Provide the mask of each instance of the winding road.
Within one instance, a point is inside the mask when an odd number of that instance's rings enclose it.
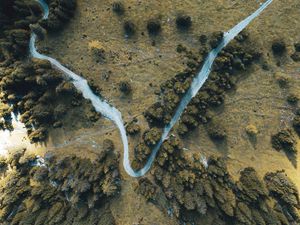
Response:
[[[56,60],[48,56],[39,53],[36,48],[35,44],[37,35],[32,32],[29,46],[31,55],[35,58],[47,60],[51,63],[53,67],[64,73],[67,77],[72,79],[71,82],[73,83],[77,90],[81,92],[84,98],[90,100],[95,110],[116,124],[119,130],[123,144],[124,151],[123,160],[123,165],[126,172],[133,177],[139,177],[145,175],[151,167],[152,163],[153,163],[157,153],[162,144],[168,137],[169,133],[180,117],[186,107],[194,96],[196,95],[207,79],[211,71],[212,66],[215,59],[221,50],[251,22],[265,10],[274,0],[268,0],[261,5],[255,12],[239,23],[230,30],[224,33],[224,37],[220,44],[208,54],[201,70],[194,79],[189,89],[181,100],[171,121],[163,130],[162,136],[160,140],[152,150],[152,152],[144,167],[138,171],[134,171],[131,166],[129,158],[129,150],[128,141],[121,113],[114,107],[110,105],[104,100],[103,100],[98,96],[93,93],[86,80],[65,67]],[[43,10],[43,19],[47,19],[49,14],[49,9],[44,0],[38,0]]]

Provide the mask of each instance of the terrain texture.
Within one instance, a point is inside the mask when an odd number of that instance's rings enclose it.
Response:
[[[222,40],[223,34],[259,7],[258,1],[198,1],[194,0],[138,1],[129,0],[120,2],[92,0],[88,1],[62,0],[48,0],[49,16],[48,20],[42,20],[42,10],[36,0],[0,0],[0,75],[1,101],[0,105],[2,137],[7,141],[0,163],[0,224],[146,224],[250,224],[300,224],[299,188],[300,184],[298,161],[300,126],[300,111],[298,106],[300,78],[300,30],[299,12],[300,2],[293,0],[280,1],[276,0],[221,52],[215,61],[211,74],[199,93],[190,103],[174,128],[168,140],[164,142],[150,171],[143,177],[137,179],[129,176],[122,167],[123,147],[119,134],[114,124],[95,111],[89,101],[85,100],[68,79],[47,61],[31,58],[28,49],[30,34],[34,31],[38,36],[37,48],[40,52],[54,58],[71,70],[85,78],[94,92],[120,110],[128,133],[132,166],[137,169],[143,166],[161,135],[162,128],[168,123],[181,98],[189,87],[193,77],[198,73],[208,52]],[[16,121],[12,120],[11,113],[19,114],[19,118],[25,128],[16,129]],[[10,138],[6,132],[15,128]]]

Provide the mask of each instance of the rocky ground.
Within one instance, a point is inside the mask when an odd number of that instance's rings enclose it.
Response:
[[[1,105],[0,112],[6,120],[0,126],[10,130],[10,111],[19,111],[32,142],[43,141],[45,145],[26,151],[53,157],[46,161],[46,167],[58,172],[33,165],[34,156],[13,155],[1,163],[2,172],[1,189],[1,216],[3,223],[37,224],[47,216],[47,224],[107,224],[299,224],[299,195],[297,190],[300,186],[297,151],[299,147],[299,112],[297,104],[299,96],[299,33],[300,25],[297,12],[298,2],[294,0],[276,1],[222,52],[216,61],[213,72],[201,92],[192,102],[173,131],[176,138],[172,137],[163,145],[150,173],[141,179],[129,178],[122,168],[122,145],[118,132],[113,124],[93,111],[91,107],[57,71],[51,69],[46,61],[28,60],[26,53],[30,29],[38,33],[40,38],[38,46],[40,51],[55,58],[75,72],[85,77],[95,90],[120,110],[127,125],[133,166],[141,167],[154,144],[159,140],[162,125],[167,123],[178,102],[188,87],[192,78],[200,68],[206,53],[222,39],[222,32],[229,29],[259,6],[258,1],[167,1],[159,2],[127,1],[121,2],[77,1],[76,10],[73,1],[51,0],[50,5],[50,16],[48,21],[39,21],[42,12],[34,1],[5,1],[0,7],[0,22],[5,28],[0,34],[1,43],[0,62],[2,102],[12,104],[13,108]],[[37,193],[37,188],[55,194],[46,197]],[[207,169],[201,163],[203,155],[210,159]],[[29,221],[34,213],[39,219],[34,223]],[[98,172],[106,175],[92,179]],[[23,182],[14,187],[16,180]],[[65,211],[58,212],[63,204]],[[65,193],[73,193],[72,199]],[[38,128],[32,131],[31,124]],[[71,166],[66,168],[64,162]]]

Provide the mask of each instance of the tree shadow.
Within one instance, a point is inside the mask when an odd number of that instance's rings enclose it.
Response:
[[[217,150],[223,154],[223,155],[227,156],[229,151],[228,146],[228,142],[226,138],[222,139],[211,139],[213,142]]]
[[[247,134],[248,138],[248,139],[250,142],[250,143],[255,150],[257,146],[257,137],[249,134]]]
[[[297,153],[284,151],[286,156],[287,156],[288,159],[292,164],[294,168],[297,168]]]

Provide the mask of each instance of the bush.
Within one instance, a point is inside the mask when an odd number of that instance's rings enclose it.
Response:
[[[148,146],[152,146],[158,143],[161,137],[162,132],[157,128],[153,127],[155,128],[152,128],[144,133],[143,138],[145,142]]]
[[[161,30],[161,26],[160,21],[155,19],[152,19],[148,21],[147,26],[148,33],[151,35],[155,35],[159,34]]]
[[[130,83],[127,81],[121,81],[119,84],[119,90],[123,93],[127,95],[128,94],[132,91]]]
[[[102,48],[92,47],[91,50],[93,57],[98,61],[99,61],[103,62],[105,59],[105,50]]]
[[[287,101],[288,103],[292,105],[294,105],[298,103],[299,99],[295,94],[290,94],[289,96],[288,94]]]
[[[293,125],[294,129],[300,137],[300,115],[296,115],[293,120]]]
[[[124,25],[123,26],[125,34],[129,36],[133,36],[135,34],[136,30],[134,23],[130,21],[125,21]]]
[[[192,24],[192,21],[190,16],[184,15],[179,15],[178,17],[177,15],[176,21],[176,25],[178,29],[185,30],[190,28]]]
[[[131,135],[134,135],[140,132],[141,128],[140,127],[135,121],[131,121],[126,127],[126,132]]]
[[[119,15],[123,15],[125,11],[125,10],[124,6],[122,2],[114,2],[112,5],[112,9],[115,13]]]
[[[282,55],[286,50],[286,43],[285,45],[284,41],[280,40],[276,41],[274,41],[272,45],[272,50],[275,56],[276,55]]]
[[[271,140],[273,148],[277,150],[286,150],[284,151],[295,153],[296,151],[296,146],[295,148],[296,142],[295,138],[293,135],[291,130],[289,129],[285,129],[278,132],[278,133],[272,136]]]
[[[200,35],[199,39],[200,43],[204,45],[205,44],[207,43],[208,37],[207,36],[203,34],[204,35]]]
[[[222,31],[217,31],[219,32],[214,32],[212,35],[212,37],[209,43],[212,48],[216,48],[220,43],[223,40],[224,34]]]
[[[296,62],[300,62],[300,52],[296,52],[291,55],[292,60]]]
[[[279,85],[279,86],[283,88],[288,86],[289,80],[289,78],[286,74],[278,72],[278,73],[275,74],[275,78]]]
[[[295,50],[298,52],[300,52],[300,43],[296,43],[295,45],[294,43]]]
[[[258,134],[258,131],[255,125],[249,124],[246,128],[246,130],[247,134],[254,137],[255,136]]]
[[[216,140],[223,140],[225,139],[227,135],[226,136],[226,131],[224,127],[221,126],[221,124],[214,122],[212,122],[208,124],[208,129],[207,127],[208,135],[209,135],[211,139]]]

